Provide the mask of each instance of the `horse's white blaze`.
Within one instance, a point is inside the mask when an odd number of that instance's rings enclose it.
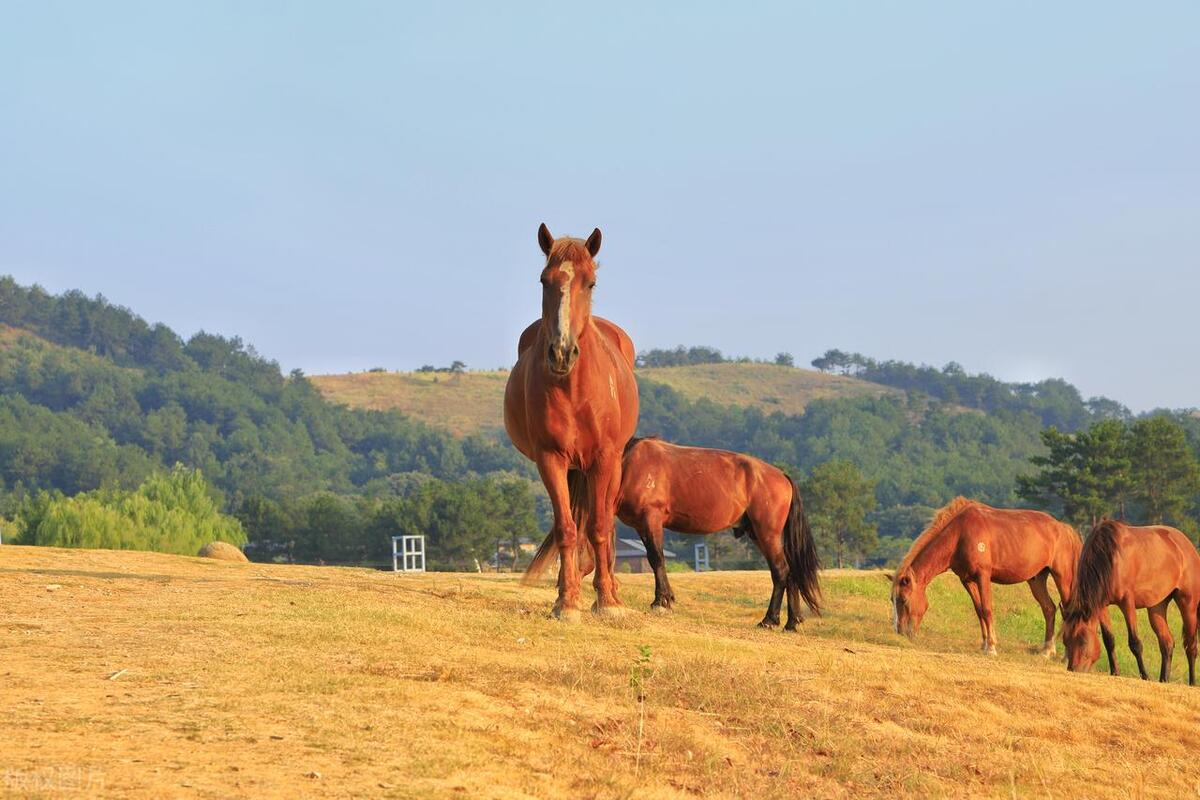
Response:
[[[561,286],[561,298],[558,313],[558,332],[557,343],[565,348],[568,342],[571,330],[570,297],[571,288],[574,278],[573,264],[569,261],[564,261],[559,266],[560,271],[566,275],[567,279]]]

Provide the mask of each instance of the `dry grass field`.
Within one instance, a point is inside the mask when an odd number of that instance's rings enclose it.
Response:
[[[474,371],[458,376],[434,373],[376,372],[312,376],[311,380],[326,399],[353,407],[381,410],[394,409],[460,434],[503,429],[502,402],[507,370],[493,371]],[[670,386],[692,401],[703,397],[719,404],[758,407],[767,412],[801,413],[807,404],[816,399],[877,395],[896,391],[870,382],[803,369],[786,369],[774,365],[731,363],[637,370],[639,377]]]
[[[0,547],[0,792],[10,796],[207,797],[896,797],[1195,797],[1200,790],[1200,689],[1065,672],[1062,664],[1029,654],[1040,626],[1024,586],[997,590],[1002,656],[992,659],[973,653],[976,635],[965,595],[952,579],[936,582],[922,640],[915,645],[888,630],[887,583],[879,573],[826,573],[827,614],[792,634],[756,629],[769,580],[764,572],[674,575],[680,606],[669,617],[645,613],[652,587],[647,576],[623,576],[622,594],[639,611],[620,621],[565,626],[546,618],[553,590],[521,588],[512,575],[431,574],[408,577],[357,569],[240,564],[144,553],[4,547]]]
[[[808,403],[815,400],[888,394],[902,394],[897,390],[854,378],[798,368],[784,368],[770,364],[724,363],[639,370],[637,374],[655,382],[667,385],[692,400],[705,397],[719,404],[757,407],[768,413],[778,411],[787,414],[801,414]]]
[[[371,372],[313,376],[309,378],[325,398],[335,403],[372,410],[395,410],[462,435],[479,431],[503,431],[503,399],[508,370],[492,371],[475,371],[455,376],[444,373]]]

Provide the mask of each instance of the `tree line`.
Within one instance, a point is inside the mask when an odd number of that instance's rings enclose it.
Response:
[[[1086,430],[1071,434],[1050,428],[1041,433],[1047,452],[1030,459],[1037,472],[1018,477],[1019,496],[1082,528],[1089,528],[1106,517],[1146,524],[1171,524],[1195,538],[1200,510],[1200,463],[1197,459],[1197,445],[1200,440],[1200,425],[1193,416],[1159,414],[1131,421],[1111,420],[1100,421]]]

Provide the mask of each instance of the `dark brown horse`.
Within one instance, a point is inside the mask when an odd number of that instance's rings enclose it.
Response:
[[[721,450],[675,445],[656,439],[633,439],[626,448],[617,515],[626,524],[638,531],[655,575],[654,609],[670,609],[675,598],[668,581],[663,555],[663,528],[686,534],[711,534],[733,527],[735,536],[747,535],[767,559],[774,587],[761,627],[777,627],[782,597],[787,591],[788,617],[785,630],[793,630],[802,619],[799,600],[801,596],[814,613],[819,613],[820,595],[817,553],[798,488],[787,474],[755,457]]]
[[[1189,667],[1189,684],[1195,685],[1198,607],[1200,603],[1200,555],[1188,537],[1176,529],[1166,526],[1135,527],[1109,519],[1094,527],[1082,551],[1074,595],[1064,609],[1064,643],[1066,647],[1068,668],[1072,671],[1089,671],[1100,656],[1095,627],[1100,624],[1112,674],[1118,674],[1114,654],[1115,640],[1108,626],[1107,607],[1117,605],[1126,621],[1130,651],[1134,654],[1142,679],[1148,678],[1137,628],[1136,609],[1146,608],[1151,626],[1159,642],[1161,659],[1159,681],[1167,682],[1175,644],[1166,621],[1167,605],[1174,600],[1182,616],[1182,634]]]
[[[1076,562],[1081,548],[1081,541],[1074,529],[1045,513],[1028,510],[997,509],[959,496],[937,513],[929,527],[917,538],[894,575],[892,589],[893,624],[896,631],[914,636],[928,607],[925,588],[938,575],[948,570],[954,571],[970,595],[980,622],[983,652],[994,656],[997,651],[991,599],[991,583],[1004,585],[1027,582],[1044,613],[1046,628],[1042,654],[1050,657],[1055,651],[1054,634],[1056,606],[1047,588],[1047,577],[1052,577],[1064,602],[1071,596]]]
[[[590,314],[597,270],[594,258],[600,248],[601,234],[597,228],[586,241],[569,238],[555,239],[543,223],[538,230],[538,242],[547,259],[541,271],[542,317],[523,332],[518,343],[518,359],[507,381],[504,410],[506,429],[515,447],[536,464],[553,506],[554,523],[551,535],[560,558],[559,591],[553,614],[566,621],[579,620],[580,582],[576,559],[580,528],[599,557],[594,581],[597,613],[615,615],[623,611],[613,573],[613,519],[621,475],[621,453],[637,427],[638,393],[633,371],[635,352],[630,338],[618,326]]]

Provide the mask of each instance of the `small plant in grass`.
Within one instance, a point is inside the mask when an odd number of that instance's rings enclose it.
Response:
[[[629,686],[633,691],[638,710],[637,736],[635,754],[635,772],[640,774],[640,758],[644,733],[646,685],[653,672],[651,665],[652,650],[650,646],[643,644],[638,647],[639,653],[630,669]]]

